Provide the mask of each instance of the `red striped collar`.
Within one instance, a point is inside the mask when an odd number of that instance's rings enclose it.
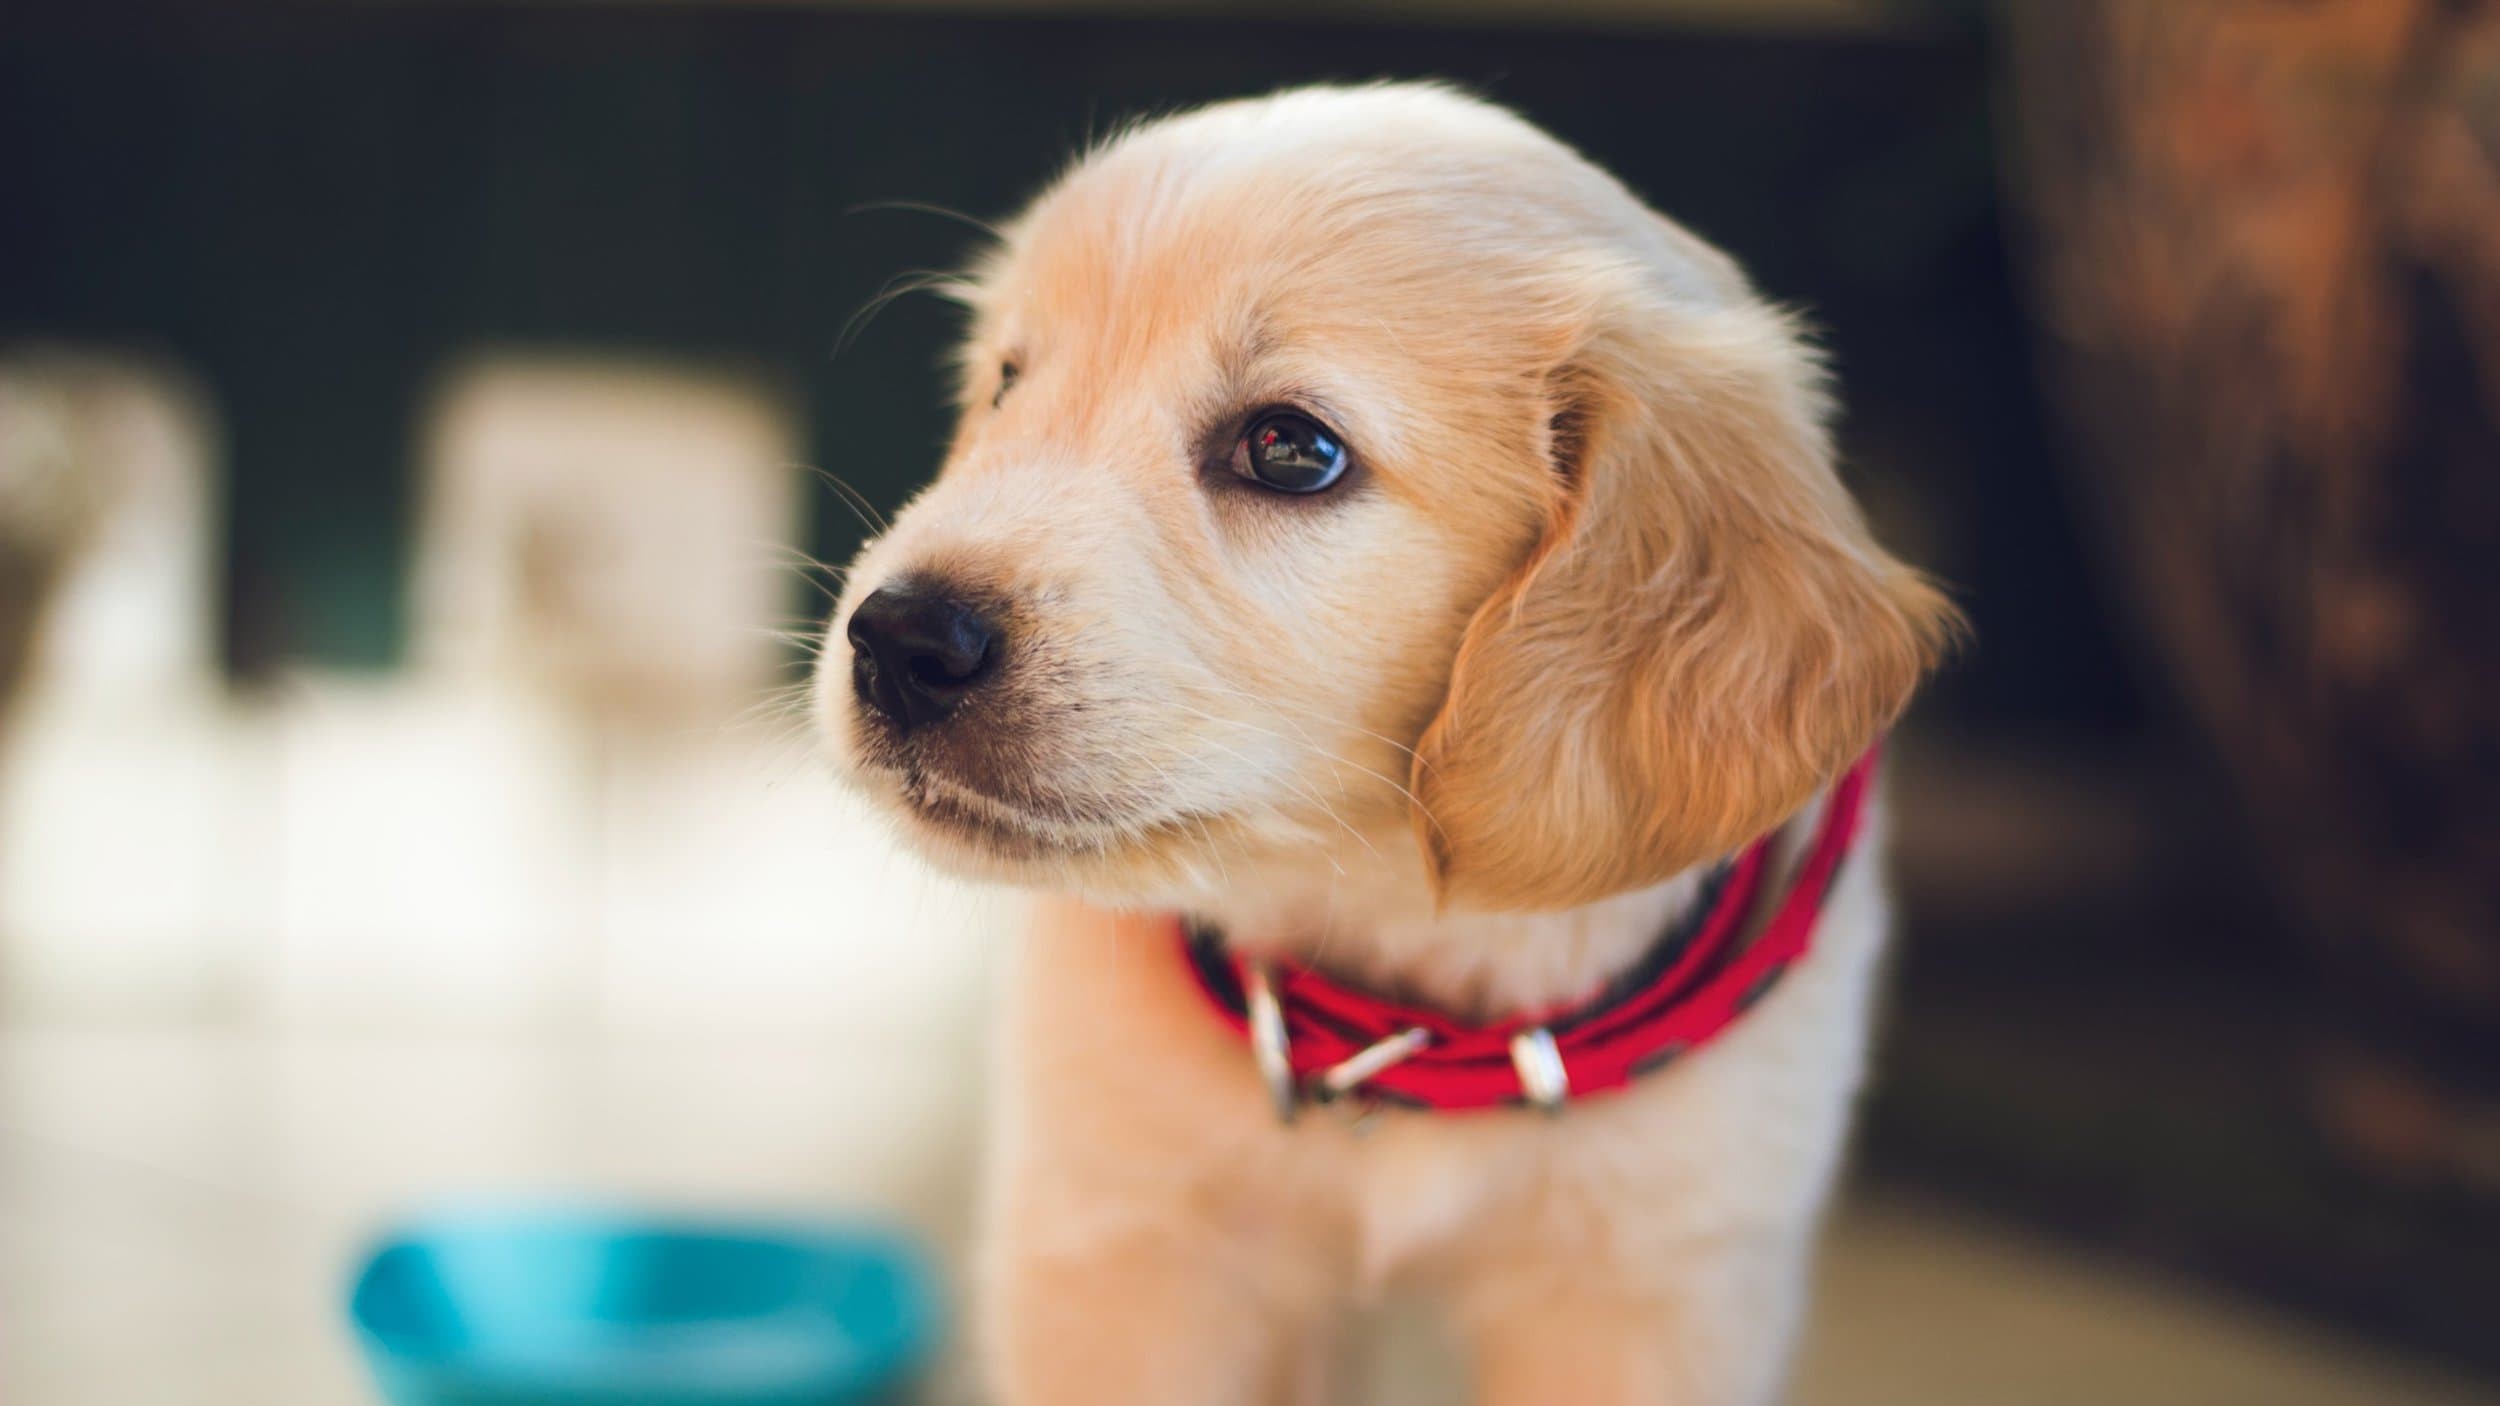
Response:
[[[1870,749],[1835,786],[1786,892],[1752,941],[1744,940],[1772,882],[1777,832],[1757,841],[1713,877],[1705,896],[1636,969],[1583,1003],[1478,1026],[1355,990],[1311,969],[1241,958],[1209,930],[1175,922],[1190,970],[1217,1013],[1249,1042],[1280,1116],[1289,1121],[1302,1101],[1349,1097],[1448,1112],[1526,1105],[1557,1112],[1567,1101],[1619,1090],[1722,1034],[1806,952],[1839,869],[1859,834],[1878,754]]]

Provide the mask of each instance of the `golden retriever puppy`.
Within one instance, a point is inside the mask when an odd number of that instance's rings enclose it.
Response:
[[[1484,1402],[1742,1406],[1777,1394],[1860,1068],[1884,915],[1860,766],[1953,629],[1950,607],[1873,541],[1835,473],[1816,358],[1730,261],[1509,112],[1436,86],[1304,89],[1151,122],[1104,142],[1043,194],[963,283],[962,417],[940,478],[858,557],[826,639],[816,706],[841,767],[937,863],[1044,892],[1010,994],[977,1332],[997,1396],[1014,1405],[1310,1400],[1346,1308],[1390,1281],[1429,1286],[1454,1316]],[[1706,941],[1721,973],[1758,958],[1772,928],[1802,942],[1735,997],[1661,975]],[[1304,1055],[1382,1011],[1414,1024],[1318,1069]],[[1820,836],[1853,853],[1836,870],[1797,856]],[[1812,888],[1808,928],[1782,927],[1791,888]]]

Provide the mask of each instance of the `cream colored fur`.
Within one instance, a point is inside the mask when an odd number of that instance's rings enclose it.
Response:
[[[1872,541],[1832,469],[1819,368],[1788,320],[1753,294],[1732,264],[1516,116],[1444,89],[1408,85],[1299,91],[1158,120],[1103,143],[1039,198],[959,290],[969,309],[961,423],[942,475],[856,562],[826,644],[818,711],[844,770],[940,863],[1047,892],[1014,980],[977,1329],[998,1397],[1014,1406],[1310,1400],[1347,1307],[1394,1281],[1441,1292],[1472,1347],[1482,1401],[1750,1406],[1776,1396],[1864,1053],[1869,992],[1885,923],[1872,834],[1823,917],[1815,952],[1720,1042],[1629,1090],[1546,1118],[1525,1114],[1273,1120],[1244,1049],[1186,984],[1168,928],[1174,910],[1211,918],[1243,949],[1287,955],[1458,1011],[1487,1016],[1579,997],[1634,961],[1691,896],[1693,870],[1795,815],[1892,720],[1952,627],[1949,608]],[[897,742],[854,702],[841,621],[866,593],[905,575],[940,577],[1003,608],[1006,663],[963,714]],[[1349,444],[1358,467],[1328,494],[1288,499],[1228,478],[1222,459],[1245,414],[1279,404],[1313,413]]]

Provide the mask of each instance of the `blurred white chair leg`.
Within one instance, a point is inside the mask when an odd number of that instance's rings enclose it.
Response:
[[[152,357],[47,346],[0,347],[0,536],[22,529],[60,536],[67,551],[32,661],[30,685],[43,699],[86,707],[147,706],[176,691],[187,705],[216,683],[217,428],[203,395],[181,371]]]
[[[0,350],[0,529],[13,553],[55,553],[0,764],[0,988],[19,1011],[187,1013],[232,999],[265,908],[266,800],[252,737],[226,704],[215,676],[215,428],[201,396],[180,373],[149,358],[49,346]]]
[[[593,924],[584,883],[589,845],[587,754],[579,734],[543,705],[518,692],[342,678],[307,678],[290,691],[276,718],[279,821],[274,870],[281,884],[268,998],[290,1022],[359,1027],[375,1022],[442,1027],[527,1025],[577,1009]]]
[[[268,909],[269,796],[252,729],[223,710],[186,714],[169,709],[152,715],[88,715],[35,709],[20,718],[0,767],[0,977],[10,1010],[31,1015],[182,1016],[229,1011],[245,991]]]

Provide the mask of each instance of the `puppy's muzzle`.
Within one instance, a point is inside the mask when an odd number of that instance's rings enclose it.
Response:
[[[900,582],[879,588],[859,603],[847,623],[846,634],[854,652],[853,683],[859,700],[904,732],[945,718],[995,674],[1004,643],[1002,630],[985,612],[936,584]]]

